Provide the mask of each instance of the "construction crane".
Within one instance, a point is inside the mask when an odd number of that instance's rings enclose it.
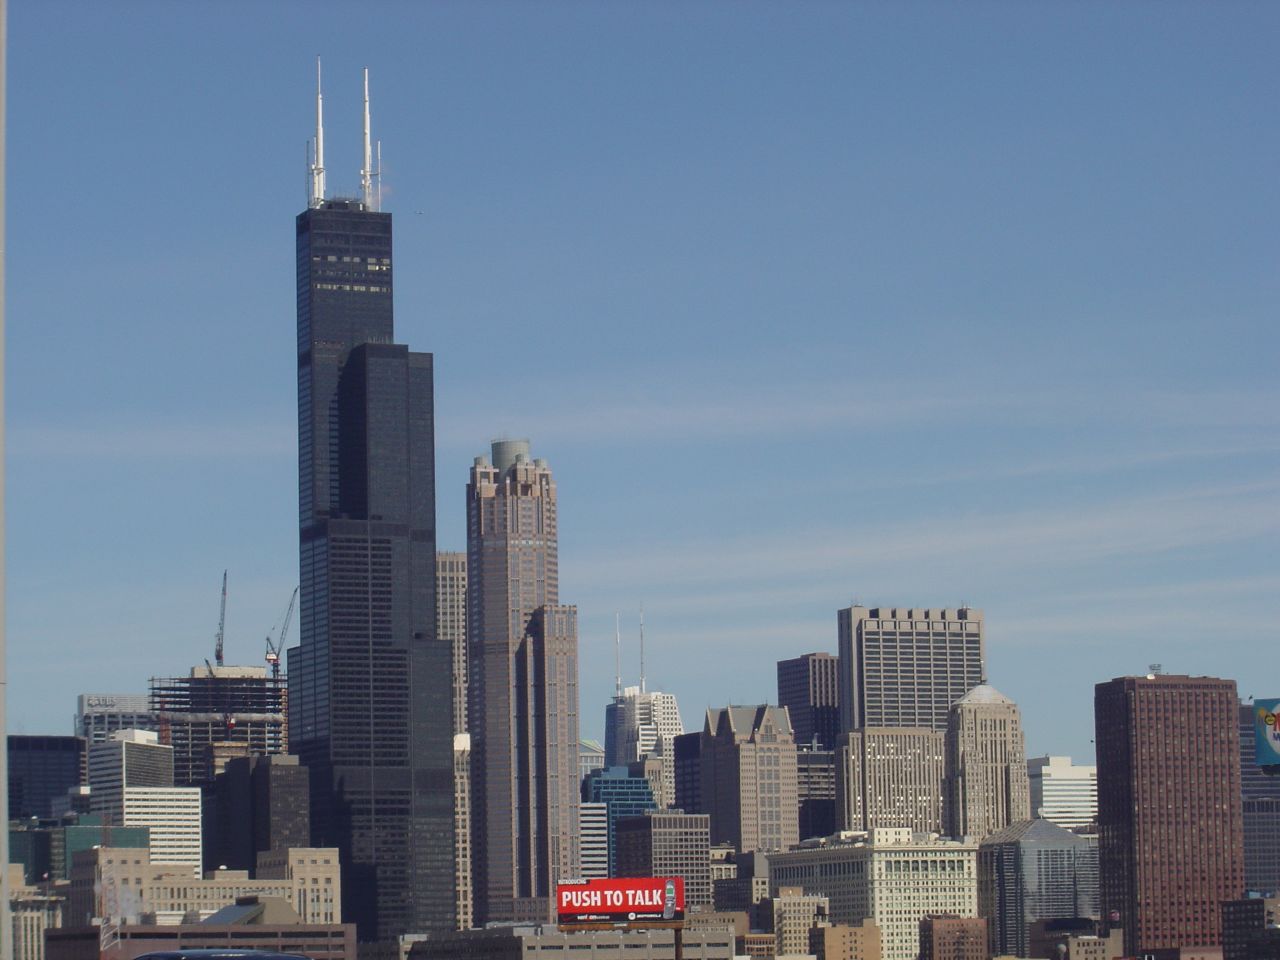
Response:
[[[215,646],[215,661],[218,667],[224,666],[224,638],[225,616],[227,593],[227,572],[224,568],[222,583],[220,614]]]
[[[285,614],[277,642],[273,644],[270,634],[266,636],[266,649],[265,660],[271,666],[273,679],[279,679],[280,667],[280,654],[283,649],[295,606],[299,588],[295,587]]]

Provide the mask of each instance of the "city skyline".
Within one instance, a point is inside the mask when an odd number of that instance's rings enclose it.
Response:
[[[1254,31],[1179,7],[1152,36],[1134,11],[912,12],[819,10],[807,24],[783,23],[765,7],[658,14],[433,10],[403,26],[323,24],[303,40],[290,36],[299,7],[265,11],[256,39],[208,10],[139,28],[81,6],[71,18],[20,5],[11,10],[11,178],[10,215],[10,732],[68,733],[75,695],[93,690],[143,693],[148,677],[176,675],[213,649],[217,571],[231,567],[227,662],[254,665],[296,582],[292,434],[287,222],[300,204],[312,56],[325,54],[332,186],[355,189],[360,66],[369,64],[387,172],[385,206],[397,215],[401,336],[438,354],[439,548],[463,548],[465,466],[496,430],[538,439],[564,490],[562,578],[581,610],[582,735],[595,737],[613,679],[613,613],[645,607],[650,679],[697,716],[704,705],[773,701],[774,662],[836,647],[836,610],[853,603],[973,605],[986,611],[989,680],[1023,707],[1028,753],[1091,757],[1091,684],[1162,662],[1169,672],[1235,677],[1248,697],[1254,633],[1231,626],[1275,621],[1277,468],[1274,305],[1274,190],[1265,172],[1276,134],[1251,123],[1276,75]],[[474,384],[496,365],[517,371],[509,396],[476,397]],[[174,214],[214,195],[235,200],[202,211],[195,231]],[[1231,625],[1222,644],[1202,644],[1208,617]],[[1055,661],[1054,696],[1040,692],[1045,659]],[[154,50],[152,31],[177,27],[170,49]],[[225,62],[192,53],[212,43],[231,52]],[[1078,77],[1080,55],[1097,61],[1096,76]],[[84,144],[96,144],[93,175],[84,173]],[[196,149],[215,131],[216,156]],[[1256,7],[1254,27],[1277,18]]]

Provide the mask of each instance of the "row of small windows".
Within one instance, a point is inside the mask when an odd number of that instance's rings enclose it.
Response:
[[[323,290],[354,292],[390,293],[392,289],[388,286],[376,285],[347,284],[325,283],[317,283],[314,288]]]

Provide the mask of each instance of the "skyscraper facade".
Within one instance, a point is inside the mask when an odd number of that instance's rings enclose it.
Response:
[[[473,877],[476,922],[550,919],[556,883],[579,873],[578,822],[579,787],[578,768],[577,608],[559,605],[556,486],[547,461],[531,458],[528,440],[494,441],[491,458],[476,457],[468,487],[468,680],[472,757]]]
[[[1245,875],[1246,890],[1258,892],[1280,893],[1280,768],[1260,766],[1257,761],[1255,722],[1257,708],[1251,703],[1241,703],[1239,724]]]
[[[622,877],[665,877],[678,876],[684,879],[686,907],[692,909],[709,909],[712,903],[711,870],[709,839],[709,819],[706,815],[661,811],[651,811],[638,816],[620,819],[615,826],[616,861],[615,875]]]
[[[787,712],[775,705],[732,706],[706,711],[699,764],[702,811],[710,815],[711,843],[732,843],[738,852],[785,850],[799,842],[796,749],[791,734]]]
[[[606,817],[608,864],[609,877],[617,875],[617,825],[620,820],[657,809],[650,783],[642,774],[632,774],[628,767],[610,767],[591,773],[582,783],[582,802],[587,803],[603,803],[606,807]]]
[[[1097,769],[1095,765],[1073,763],[1070,757],[1058,756],[1030,758],[1027,762],[1032,812],[1032,817],[1040,817],[1067,828],[1081,827],[1097,821]]]
[[[802,748],[816,745],[818,749],[833,750],[840,727],[839,688],[839,659],[828,653],[820,652],[777,662],[778,705],[788,708],[797,746]]]
[[[941,833],[943,823],[944,733],[926,728],[869,728],[842,735],[836,757],[836,815],[838,829],[862,831],[883,827],[904,827],[921,833]]]
[[[945,823],[948,834],[955,837],[971,837],[978,840],[1012,823],[1030,819],[1030,802],[1024,740],[1019,709],[1015,703],[991,686],[983,684],[972,689],[951,708],[946,738]]]
[[[33,817],[45,818],[61,814],[66,803],[68,790],[86,781],[86,740],[77,736],[41,736],[9,735],[7,739],[8,807],[10,819],[21,820]]]
[[[1243,888],[1243,870],[1238,729],[1239,708],[1234,681],[1202,677],[1149,675],[1114,679],[1095,687],[1096,744],[1098,764],[1100,907],[1103,916],[1119,913],[1127,955],[1174,947],[1220,944],[1221,902],[1237,898]]]
[[[839,695],[842,730],[847,732],[868,727],[924,727],[945,732],[950,706],[982,682],[984,677],[983,612],[965,607],[954,609],[872,608],[856,605],[838,611],[840,690]]]
[[[467,665],[466,620],[467,577],[466,554],[461,552],[438,552],[437,557],[437,628],[438,642],[449,644],[452,660],[453,705],[453,733],[458,734],[468,733],[467,712]]]
[[[990,951],[995,955],[1032,956],[1030,938],[1031,925],[1038,921],[1098,917],[1098,866],[1096,837],[1078,835],[1045,819],[1023,820],[988,835],[979,845],[979,914],[987,919]]]
[[[312,831],[316,844],[340,848],[346,920],[356,922],[361,940],[385,940],[401,933],[454,928],[453,724],[451,649],[436,637],[436,550],[432,356],[393,342],[392,216],[374,209],[366,175],[363,199],[325,198],[322,157],[317,157],[310,205],[296,220],[300,564],[300,643],[288,652],[290,746],[312,773]]]

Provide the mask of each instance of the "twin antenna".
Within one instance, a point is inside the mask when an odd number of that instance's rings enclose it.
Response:
[[[381,145],[379,140],[376,145],[376,154],[371,147],[368,68],[363,71],[364,81],[363,126],[363,165],[360,172],[361,188],[361,200],[366,210],[381,210]],[[313,208],[321,206],[326,198],[326,188],[324,156],[323,111],[320,60],[317,56],[316,75],[316,132],[314,140],[308,142],[307,154],[308,178],[308,207]]]

